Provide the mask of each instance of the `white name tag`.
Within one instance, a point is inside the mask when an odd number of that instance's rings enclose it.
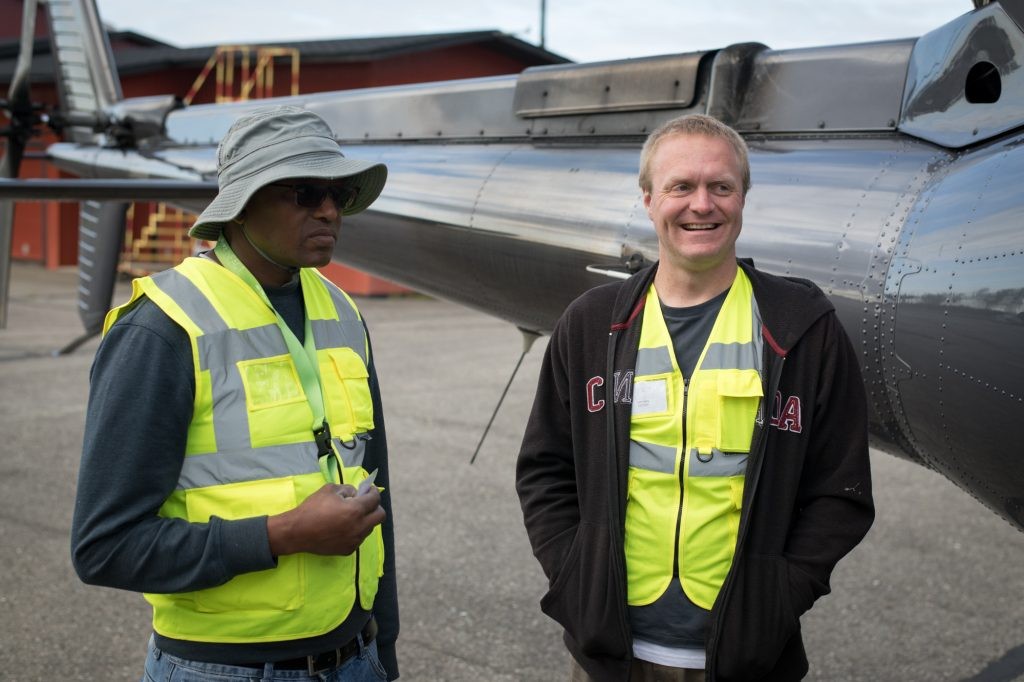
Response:
[[[637,415],[664,412],[668,409],[667,392],[668,384],[666,379],[638,381],[634,383],[632,414]]]

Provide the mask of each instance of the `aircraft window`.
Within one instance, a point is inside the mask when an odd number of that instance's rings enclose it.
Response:
[[[965,86],[965,95],[968,102],[973,103],[996,103],[1001,95],[1001,79],[997,68],[991,62],[983,61],[974,65],[968,73]]]

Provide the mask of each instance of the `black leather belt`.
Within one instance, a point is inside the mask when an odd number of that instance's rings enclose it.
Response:
[[[359,653],[360,649],[359,637],[356,637],[336,649],[302,657],[273,662],[274,668],[278,670],[306,670],[310,676],[337,668]],[[378,629],[375,619],[371,617],[361,632],[362,640],[364,646],[368,645],[376,637]],[[263,668],[264,663],[245,663],[236,665],[243,667]]]

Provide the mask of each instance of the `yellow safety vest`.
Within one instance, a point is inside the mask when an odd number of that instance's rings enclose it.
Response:
[[[186,455],[177,487],[160,508],[160,516],[206,524],[213,515],[226,520],[277,514],[294,508],[329,481],[357,484],[368,475],[362,465],[366,434],[374,425],[367,367],[368,344],[358,309],[348,296],[313,269],[300,270],[305,310],[315,342],[326,419],[330,426],[334,453],[319,460],[312,430],[313,414],[273,311],[237,276],[207,258],[188,258],[179,266],[150,277],[134,280],[131,301],[107,314],[104,334],[132,303],[145,294],[190,335],[196,387],[193,417],[189,427]],[[144,595],[154,608],[154,629],[163,636],[193,641],[232,643],[290,640],[323,634],[343,623],[357,600],[364,610],[371,609],[383,571],[384,547],[379,525],[352,556],[322,556],[304,553],[279,557],[277,568],[242,574],[219,586],[185,593]],[[338,467],[327,461],[337,457]]]
[[[670,587],[677,566],[683,592],[694,604],[710,610],[730,567],[735,552],[747,459],[762,392],[762,350],[761,323],[748,277],[739,268],[687,387],[676,360],[673,343],[662,315],[658,295],[652,283],[646,299],[633,384],[628,483],[625,528],[625,548],[629,606],[650,605]]]

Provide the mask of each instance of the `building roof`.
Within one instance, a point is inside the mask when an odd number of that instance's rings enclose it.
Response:
[[[480,43],[489,44],[495,50],[520,59],[529,64],[556,64],[570,62],[567,58],[497,30],[480,31],[304,41],[246,44],[251,47],[270,46],[298,49],[303,62],[354,62],[378,60],[407,54]],[[179,48],[130,31],[109,33],[111,43],[118,47],[113,51],[119,75],[137,74],[168,68],[201,68],[213,53],[217,46]],[[32,82],[49,83],[53,81],[54,68],[48,38],[36,39],[30,78]],[[1,39],[0,44],[0,83],[9,83],[16,63],[18,48],[18,39]]]

